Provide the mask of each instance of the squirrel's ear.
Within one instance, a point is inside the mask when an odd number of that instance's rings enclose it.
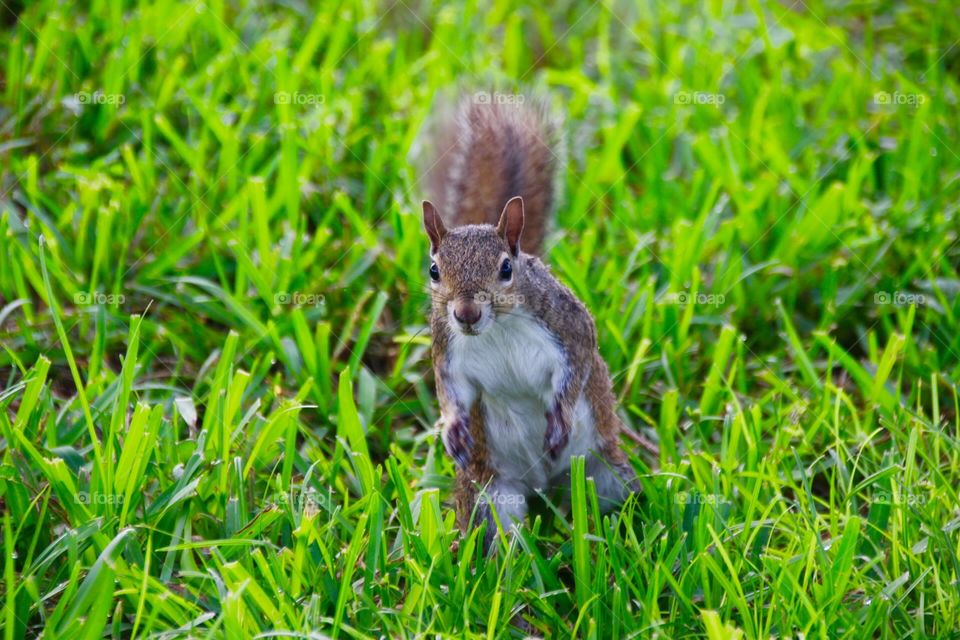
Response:
[[[511,253],[516,257],[519,253],[519,242],[524,223],[524,212],[523,199],[519,196],[515,196],[507,202],[502,212],[497,228],[497,232],[507,243]]]
[[[431,255],[438,251],[440,243],[447,231],[439,214],[436,208],[431,202],[424,200],[422,204],[423,210],[423,223],[431,243]]]

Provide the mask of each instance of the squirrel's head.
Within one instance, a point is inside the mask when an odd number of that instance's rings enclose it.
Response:
[[[466,335],[478,335],[494,324],[498,314],[507,313],[523,301],[516,292],[516,282],[522,268],[519,243],[523,225],[523,199],[518,196],[507,202],[496,227],[486,224],[461,226],[447,230],[433,204],[423,201],[424,225],[430,240],[431,263],[429,272],[431,291],[435,306],[445,309],[448,323],[452,329]]]

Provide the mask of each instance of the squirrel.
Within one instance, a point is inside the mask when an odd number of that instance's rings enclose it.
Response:
[[[635,473],[619,443],[623,424],[618,416],[608,369],[598,350],[595,321],[583,303],[553,275],[539,257],[556,198],[555,182],[559,161],[551,145],[558,141],[558,129],[543,105],[503,104],[465,100],[444,131],[432,180],[447,219],[431,201],[423,201],[423,223],[430,242],[430,267],[432,354],[444,447],[458,466],[454,500],[458,526],[463,531],[486,519],[485,548],[489,549],[499,524],[505,528],[524,521],[527,498],[542,490],[569,486],[570,457],[584,455],[586,474],[593,477],[602,508],[610,510],[638,488]]]

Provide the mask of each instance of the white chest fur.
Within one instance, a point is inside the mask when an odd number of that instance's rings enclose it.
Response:
[[[454,389],[461,398],[479,398],[484,409],[487,442],[492,464],[500,476],[527,491],[547,488],[551,481],[568,470],[570,455],[588,455],[597,443],[591,412],[585,398],[579,397],[572,420],[569,444],[555,462],[543,451],[547,409],[552,405],[566,368],[565,355],[553,335],[530,316],[518,310],[509,315],[501,315],[491,327],[478,336],[453,335],[449,344],[449,373],[462,389]]]

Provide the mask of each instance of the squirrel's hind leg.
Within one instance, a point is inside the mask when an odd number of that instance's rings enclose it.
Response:
[[[622,504],[631,493],[639,490],[639,485],[633,468],[622,453],[618,451],[618,456],[612,456],[604,455],[599,452],[594,452],[585,459],[585,475],[594,479],[600,509],[605,512],[613,509]]]
[[[620,419],[615,412],[616,401],[613,395],[606,365],[597,352],[592,371],[586,387],[586,394],[591,407],[598,441],[597,448],[585,459],[585,472],[588,477],[593,476],[601,509],[607,511],[619,506],[632,492],[637,492],[640,488],[635,472],[621,446],[620,437],[623,425]]]
[[[489,550],[497,532],[497,520],[504,529],[508,529],[514,524],[522,524],[527,512],[526,495],[519,485],[497,475],[489,462],[485,425],[481,404],[477,402],[472,408],[470,421],[471,431],[475,444],[468,465],[457,472],[455,494],[455,508],[458,526],[465,533],[485,521],[487,525],[484,542],[484,551]]]
[[[487,523],[484,539],[484,550],[489,551],[498,531],[498,524],[508,531],[513,525],[521,525],[527,514],[526,496],[514,486],[489,473],[485,482],[478,477],[462,470],[457,476],[455,504],[458,526],[464,534],[483,522]]]

